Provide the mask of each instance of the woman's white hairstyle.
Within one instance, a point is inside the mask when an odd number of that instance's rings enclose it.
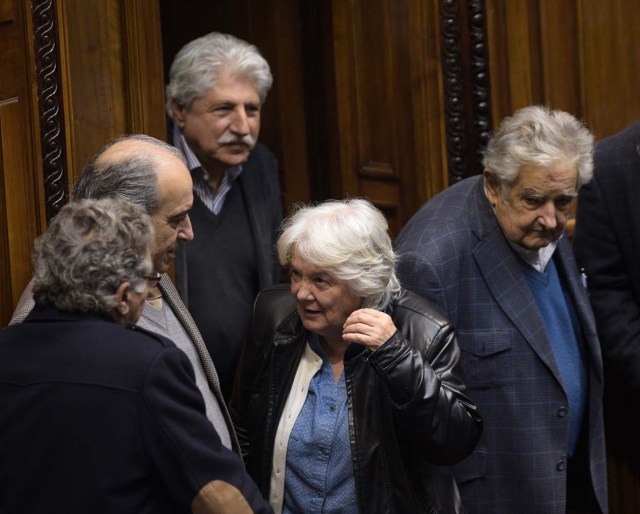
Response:
[[[173,115],[170,105],[172,99],[179,105],[188,109],[194,100],[208,92],[222,75],[228,74],[234,77],[251,79],[258,92],[261,102],[265,100],[273,81],[269,65],[255,46],[231,35],[213,32],[189,42],[176,55],[169,71],[169,83],[166,88],[166,111],[173,120]]]
[[[594,135],[577,119],[568,113],[543,106],[530,106],[519,110],[511,116],[504,119],[495,134],[490,138],[483,160],[483,165],[494,173],[500,182],[508,186],[513,184],[523,166],[550,167],[559,163],[567,163],[576,167],[578,173],[577,188],[589,182],[593,174],[593,155]]]
[[[282,233],[278,240],[277,247],[280,264],[286,267],[290,265],[294,253],[308,262],[322,268],[330,275],[344,282],[352,293],[363,300],[362,306],[383,310],[400,291],[400,285],[395,273],[396,258],[388,232],[388,224],[383,214],[368,201],[363,199],[350,199],[346,200],[330,200],[316,205],[298,206],[295,212],[283,222]]]

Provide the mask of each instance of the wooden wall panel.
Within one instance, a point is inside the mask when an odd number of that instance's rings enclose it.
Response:
[[[339,198],[346,196],[367,196],[388,215],[391,232],[395,235],[410,216],[443,182],[442,102],[437,99],[442,87],[437,37],[439,20],[432,3],[388,1],[374,2],[355,1],[349,2],[334,1],[331,5],[331,47],[333,66],[326,89],[334,107],[327,129],[330,149],[334,150],[329,166],[332,174],[331,196]],[[416,20],[431,24],[427,27],[417,25]]]
[[[34,62],[30,52],[29,17],[30,11],[18,0],[1,0],[0,5],[0,92],[0,289],[0,326],[7,325],[14,305],[31,275],[31,250],[33,241],[41,229],[42,216],[39,191],[41,183],[38,179],[38,168],[36,164],[37,146],[34,141],[34,133],[38,132],[33,122],[38,117],[34,114],[31,82]]]
[[[15,305],[22,291],[21,285],[26,285],[31,275],[31,253],[33,241],[38,234],[37,219],[32,215],[38,211],[35,202],[34,174],[24,172],[32,167],[32,158],[27,140],[29,136],[25,133],[23,100],[14,99],[0,103],[0,148],[3,171],[5,196],[4,203],[6,210],[6,231],[8,243],[8,259],[11,269],[11,300]]]
[[[159,5],[157,0],[121,0],[124,31],[124,67],[127,96],[127,131],[133,133],[144,133],[163,140],[166,140],[166,122],[164,106],[164,95],[163,52]]]
[[[583,116],[583,112],[580,85],[580,73],[576,72],[580,65],[579,40],[577,13],[574,3],[565,1],[549,0],[541,0],[539,4],[540,28],[540,57],[541,61],[540,70],[542,82],[541,93],[544,102],[555,108],[567,111],[579,117]]]
[[[494,125],[517,109],[532,104],[546,104],[583,118],[599,139],[620,130],[640,116],[640,97],[637,93],[639,84],[640,50],[632,34],[640,21],[640,4],[635,0],[613,0],[609,2],[538,0],[486,0],[488,17],[488,34],[491,62],[492,106]]]
[[[158,0],[11,0],[0,0],[0,172],[0,326],[7,323],[15,304],[31,275],[30,254],[34,238],[45,229],[47,221],[67,199],[68,184],[72,183],[93,153],[111,138],[124,133],[141,132],[164,138],[166,132],[163,93],[162,49]]]
[[[402,203],[407,190],[415,189],[414,204],[408,204],[404,213],[405,223],[411,214],[430,198],[445,188],[448,182],[445,117],[443,75],[441,60],[442,53],[439,9],[434,1],[413,1],[408,3],[409,33],[409,56],[411,94],[412,102],[410,111],[415,121],[412,144],[415,154],[415,166],[413,170],[406,170],[402,185]]]
[[[164,112],[163,69],[159,5],[157,0],[66,0],[59,3],[59,12],[61,39],[64,43],[64,89],[66,101],[66,121],[72,183],[76,180],[84,166],[95,152],[113,137],[128,133],[141,132],[166,140],[166,124]]]
[[[70,166],[74,183],[84,166],[95,152],[108,140],[115,135],[126,133],[128,129],[126,113],[125,67],[122,36],[124,32],[120,0],[70,0],[61,4],[60,16],[64,34],[66,62],[65,77],[66,93],[69,100],[67,105]]]
[[[637,40],[637,29],[640,25],[640,3],[636,0],[608,0],[607,2],[585,1],[577,2],[577,13],[579,24],[580,64],[574,68],[580,80],[584,116],[599,139],[617,132],[640,117],[640,47]]]

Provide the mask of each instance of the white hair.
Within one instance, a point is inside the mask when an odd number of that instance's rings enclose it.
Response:
[[[566,163],[576,167],[578,173],[577,188],[589,182],[593,174],[593,154],[594,136],[580,121],[568,113],[542,106],[529,106],[504,119],[495,134],[490,138],[483,160],[483,165],[494,173],[502,184],[510,185],[515,182],[523,166],[532,166],[549,168],[556,164]]]
[[[344,282],[352,293],[363,300],[363,306],[383,310],[400,291],[400,285],[395,273],[396,258],[388,232],[388,224],[383,214],[368,201],[363,199],[350,199],[348,200],[330,200],[314,206],[299,206],[295,212],[284,221],[282,233],[277,243],[278,254],[281,265],[289,267],[294,253],[308,262],[322,268],[330,275]]]
[[[166,109],[169,116],[173,119],[170,103],[172,99],[180,106],[189,109],[194,100],[208,92],[222,74],[251,79],[258,92],[261,102],[265,100],[273,81],[269,65],[255,46],[233,36],[214,32],[189,42],[175,56],[169,72],[169,83],[166,88]]]

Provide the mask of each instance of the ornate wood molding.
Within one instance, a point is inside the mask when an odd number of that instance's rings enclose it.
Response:
[[[482,152],[486,145],[491,127],[490,91],[487,56],[484,0],[440,0],[440,11],[442,47],[442,66],[443,70],[449,183],[454,183],[481,171]]]
[[[473,132],[475,136],[474,152],[470,157],[480,165],[490,134],[492,126],[491,113],[490,90],[485,9],[484,0],[473,0],[468,3],[470,37],[471,75],[473,126]],[[476,169],[471,168],[472,172]]]
[[[53,217],[67,200],[68,183],[65,167],[64,123],[60,83],[59,48],[57,37],[57,29],[55,7],[52,0],[33,0],[32,5],[32,16],[34,31],[34,44],[36,63],[39,119],[47,221]]]

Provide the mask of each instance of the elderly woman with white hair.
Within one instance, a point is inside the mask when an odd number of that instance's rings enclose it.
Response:
[[[355,199],[302,207],[286,220],[277,247],[280,263],[290,270],[290,288],[277,286],[260,291],[255,303],[251,336],[245,347],[236,379],[232,408],[247,468],[277,513],[312,512],[375,513],[461,512],[456,487],[446,467],[460,461],[471,453],[481,433],[482,423],[473,403],[464,395],[465,388],[459,363],[459,350],[452,326],[428,301],[400,287],[394,271],[395,259],[384,216],[366,200]]]

